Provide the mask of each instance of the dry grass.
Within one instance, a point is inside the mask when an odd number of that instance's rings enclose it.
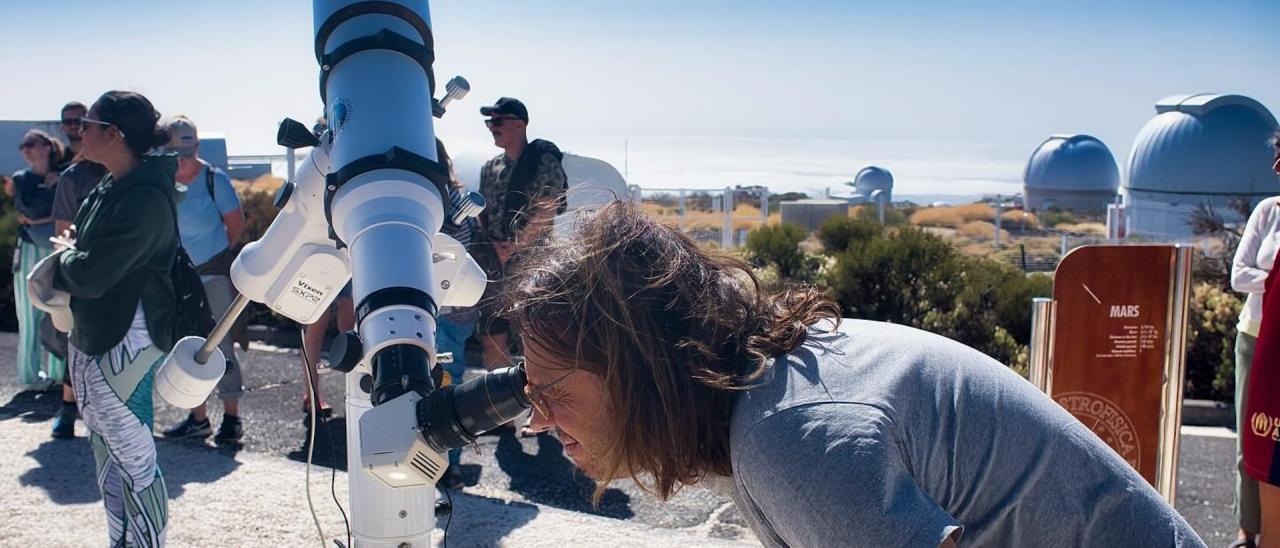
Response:
[[[280,187],[284,183],[283,179],[275,177],[269,174],[265,174],[253,180],[234,180],[233,185],[239,193],[256,192],[264,192],[274,194]]]
[[[1102,237],[1107,237],[1107,232],[1106,225],[1102,223],[1090,222],[1084,222],[1080,223],[1061,223],[1055,226],[1055,230],[1068,233],[1079,234]]]
[[[995,218],[995,208],[986,204],[969,204],[958,206],[919,208],[910,218],[911,224],[918,226],[949,227],[957,228],[972,222],[981,221],[991,223]],[[1002,222],[1020,224],[1025,223],[1030,227],[1038,227],[1038,221],[1034,214],[1020,210],[1008,210],[1001,213]]]
[[[956,234],[962,237],[973,239],[989,239],[994,237],[995,232],[995,228],[994,224],[986,221],[972,221],[962,225],[956,229]],[[1000,230],[1000,239],[1005,242],[1010,242],[1010,236],[1007,230]]]
[[[1001,215],[1002,222],[1007,226],[1012,223],[1020,225],[1025,222],[1027,227],[1035,228],[1039,228],[1039,221],[1035,214],[1024,210],[1006,210]]]
[[[686,229],[720,229],[723,224],[723,214],[717,211],[686,209],[684,225]],[[734,229],[751,229],[763,226],[766,222],[761,216],[762,212],[759,207],[748,204],[735,204],[733,224]],[[649,202],[645,202],[640,205],[643,211],[662,222],[671,226],[677,226],[680,221],[679,211],[678,207],[671,207]],[[767,222],[768,224],[778,224],[780,220],[780,213],[771,213]]]
[[[912,215],[910,220],[911,224],[919,226],[936,226],[957,227],[973,221],[993,220],[995,213],[994,208],[985,204],[968,204],[968,205],[949,207],[936,207],[920,209]]]
[[[970,243],[959,246],[960,251],[964,254],[970,256],[984,257],[992,255],[995,251],[992,245],[988,243]]]

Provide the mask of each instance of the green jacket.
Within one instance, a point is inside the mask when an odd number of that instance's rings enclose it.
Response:
[[[110,174],[89,194],[76,216],[77,238],[76,251],[63,252],[53,286],[71,293],[71,308],[75,323],[69,341],[84,353],[95,356],[104,354],[122,341],[131,325],[140,301],[143,308],[150,337],[158,348],[168,352],[173,346],[176,301],[171,272],[179,242],[174,210],[176,159],[171,156],[145,156],[137,167],[120,180],[114,180]]]

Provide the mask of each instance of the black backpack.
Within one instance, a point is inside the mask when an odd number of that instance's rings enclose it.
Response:
[[[170,273],[171,281],[175,291],[176,300],[174,334],[174,342],[188,336],[208,337],[215,325],[210,305],[200,276],[186,251],[182,246],[177,221],[176,203],[170,194],[166,193],[171,205],[174,221],[175,236],[178,240],[177,249]]]
[[[208,337],[215,325],[212,313],[202,281],[185,249],[179,243],[170,275],[174,287],[176,299],[174,334],[175,342],[186,336]]]

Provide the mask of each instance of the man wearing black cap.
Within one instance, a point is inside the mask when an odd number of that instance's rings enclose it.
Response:
[[[528,109],[518,98],[502,97],[494,104],[480,109],[496,146],[502,148],[504,152],[485,163],[480,174],[480,191],[488,204],[480,216],[482,231],[492,246],[480,245],[479,254],[491,281],[501,280],[503,267],[512,255],[548,232],[556,215],[564,211],[567,179],[561,163],[563,155],[553,143],[540,139],[530,142],[527,137]],[[507,321],[494,317],[500,283],[490,283],[482,304],[483,316],[477,328],[484,347],[485,366],[490,369],[506,365],[510,328]]]

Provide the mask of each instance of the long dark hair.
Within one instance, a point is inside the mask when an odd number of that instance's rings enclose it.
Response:
[[[459,191],[463,190],[464,186],[458,178],[451,159],[442,140],[436,137],[437,161],[448,171],[449,183],[454,189]]]
[[[67,160],[66,148],[62,141],[46,132],[39,129],[30,129],[24,135],[22,141],[25,142],[33,137],[41,141],[50,147],[47,160],[47,168],[48,172],[57,173]]]
[[[604,478],[628,476],[661,499],[709,474],[730,475],[729,426],[736,393],[753,387],[772,366],[772,358],[791,352],[805,341],[809,327],[825,319],[840,321],[840,308],[831,298],[813,288],[799,287],[772,293],[765,290],[745,261],[703,248],[678,231],[649,218],[634,204],[615,201],[581,223],[571,235],[534,248],[517,266],[506,290],[506,312],[524,339],[602,377],[612,408],[599,411],[609,417],[613,439],[605,447]],[[651,476],[651,485],[640,479]]]
[[[169,139],[168,133],[156,125],[161,116],[146,97],[138,93],[126,91],[108,91],[98,98],[90,109],[91,116],[103,122],[110,123],[123,133],[126,144],[136,157],[140,157],[155,147],[168,143]]]

